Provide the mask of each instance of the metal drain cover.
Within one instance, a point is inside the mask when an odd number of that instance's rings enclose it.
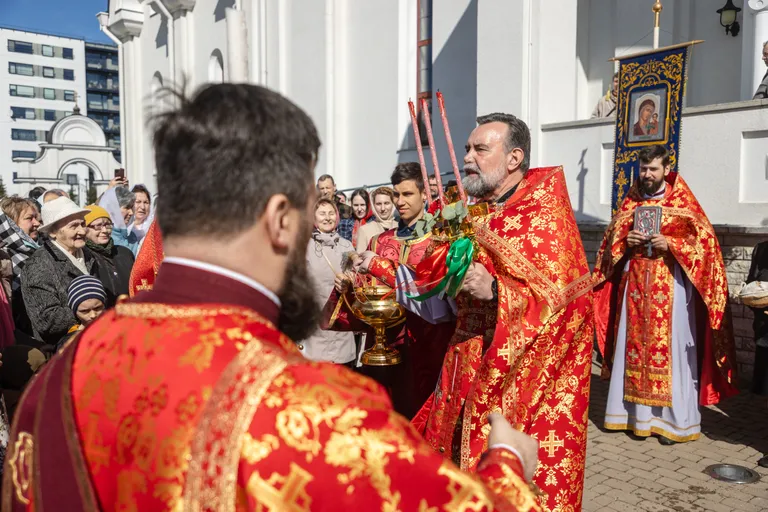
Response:
[[[715,464],[707,467],[704,471],[704,473],[715,479],[726,482],[731,483],[743,484],[756,482],[760,480],[760,475],[755,471],[740,465],[726,464]]]

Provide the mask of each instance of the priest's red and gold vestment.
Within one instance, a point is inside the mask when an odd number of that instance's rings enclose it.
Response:
[[[490,413],[500,411],[516,428],[537,438],[540,444],[538,469],[534,481],[546,495],[545,505],[556,511],[578,511],[581,506],[585,461],[592,339],[593,335],[591,281],[584,250],[567,191],[563,168],[532,168],[506,203],[495,207],[489,215],[475,219],[476,239],[480,250],[476,259],[497,279],[498,301],[481,302],[461,293],[457,296],[458,314],[457,326],[443,364],[438,388],[413,421],[429,443],[439,452],[459,463],[462,469],[475,470],[489,438],[485,420]]]
[[[440,372],[441,362],[455,327],[455,321],[433,324],[407,310],[405,324],[399,329],[389,329],[390,343],[401,352],[404,361],[397,366],[374,370],[382,374],[388,372],[391,379],[381,379],[385,382],[392,380],[393,384],[390,389],[396,410],[411,419],[434,390]],[[377,254],[370,263],[368,273],[376,279],[392,288],[396,288],[396,271],[401,264],[414,269],[421,261],[431,242],[431,233],[421,237],[398,237],[394,228],[375,236],[371,241],[369,249]],[[327,322],[328,328],[343,330],[366,330],[365,326],[353,316],[335,290],[325,308],[331,319]]]
[[[138,292],[151,290],[164,256],[163,246],[161,232],[156,219],[151,224],[146,234],[133,266],[129,281],[129,294],[132,298]]]
[[[699,362],[699,404],[711,405],[737,392],[734,386],[735,368],[734,346],[728,306],[728,290],[725,268],[719,243],[714,230],[697,200],[681,176],[672,172],[666,178],[666,189],[659,199],[642,199],[636,182],[609,225],[597,258],[598,264],[594,274],[595,287],[595,320],[598,343],[605,360],[603,376],[608,378],[613,361],[622,300],[626,295],[627,311],[627,340],[624,377],[624,400],[648,406],[670,407],[672,400],[672,360],[671,356],[673,285],[673,264],[678,264],[694,287],[703,308],[696,342]],[[662,254],[655,251],[648,257],[645,245],[630,249],[627,244],[627,236],[634,226],[635,209],[639,206],[658,206],[662,208],[661,233],[667,241],[670,250]]]
[[[519,459],[502,447],[490,450],[475,478],[432,452],[404,418],[395,413],[379,385],[340,366],[307,362],[288,339],[275,328],[279,307],[255,288],[207,269],[165,262],[152,290],[107,312],[51,361],[29,385],[17,411],[4,472],[3,510],[131,511],[366,510],[535,510],[534,496],[522,479]]]

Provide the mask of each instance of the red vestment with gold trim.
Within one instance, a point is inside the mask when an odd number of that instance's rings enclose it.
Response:
[[[131,273],[129,281],[129,295],[132,297],[142,291],[147,291],[151,290],[164,256],[163,246],[161,232],[156,219],[151,224],[146,234],[140,250],[137,255]]]
[[[370,369],[372,376],[385,375],[381,380],[390,390],[396,410],[409,418],[415,414],[433,392],[439,376],[442,360],[455,327],[454,321],[433,324],[407,310],[406,321],[401,329],[389,329],[388,336],[391,344],[401,351],[403,362],[393,367]],[[368,271],[371,276],[392,288],[396,288],[396,272],[401,263],[414,270],[431,244],[431,234],[418,238],[407,238],[397,237],[395,228],[374,236],[368,247],[378,255],[371,260]],[[342,330],[368,330],[365,326],[353,316],[335,290],[326,306],[328,328]],[[374,335],[369,335],[367,341],[371,344]]]
[[[443,363],[438,389],[412,421],[432,446],[468,470],[476,469],[488,438],[487,415],[498,410],[517,428],[540,440],[539,465],[534,481],[547,496],[541,501],[552,511],[578,511],[581,507],[585,461],[592,339],[593,335],[591,281],[585,254],[568,195],[562,167],[530,169],[510,199],[487,216],[474,219],[479,253],[476,258],[498,281],[498,302],[474,300],[462,292],[457,296],[458,314],[457,328]]]
[[[306,361],[290,341],[275,328],[278,307],[254,288],[215,273],[175,264],[163,264],[153,290],[106,313],[58,355],[33,380],[19,406],[6,461],[3,490],[4,510],[238,511],[261,510],[415,510],[454,509],[527,511],[537,510],[533,493],[522,479],[520,461],[509,450],[491,449],[474,477],[435,454],[403,417],[396,414],[379,385],[340,366]]]
[[[735,394],[734,344],[728,305],[728,290],[725,268],[717,236],[699,203],[681,176],[673,172],[667,176],[665,193],[658,199],[642,199],[635,184],[607,229],[597,258],[598,266],[595,271],[595,317],[598,343],[605,360],[603,376],[608,378],[613,361],[622,297],[627,296],[627,342],[623,400],[644,405],[670,407],[672,398],[672,362],[671,357],[673,285],[674,281],[673,266],[677,262],[696,290],[700,301],[706,310],[696,342],[699,359],[700,384],[699,405],[715,405],[722,398]],[[662,208],[661,234],[667,239],[669,251],[663,255],[654,250],[650,257],[646,255],[646,246],[628,248],[627,236],[634,226],[634,214],[637,206],[658,206]],[[629,268],[623,271],[628,258]]]

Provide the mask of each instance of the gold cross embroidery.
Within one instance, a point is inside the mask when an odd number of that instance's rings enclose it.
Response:
[[[635,289],[630,295],[630,297],[634,300],[632,301],[636,301],[640,299],[640,295],[637,289]]]
[[[680,207],[683,203],[684,202],[681,197],[678,197],[671,201],[671,205],[675,207],[676,208],[680,208]]]
[[[652,356],[653,361],[658,365],[665,361],[666,357],[659,353],[657,353]]]
[[[567,324],[567,330],[575,333],[584,320],[584,316],[576,312],[572,318]]]
[[[153,286],[149,284],[147,279],[141,279],[141,285],[136,286],[136,290],[139,291],[147,291],[152,290]]]
[[[653,297],[656,302],[660,303],[664,303],[667,299],[668,298],[666,294],[665,294],[661,291],[660,291]]]
[[[511,341],[508,341],[506,345],[502,348],[498,350],[498,355],[503,358],[506,364],[511,364],[512,360],[513,352],[511,345]]]
[[[547,451],[549,457],[553,457],[558,448],[564,447],[564,443],[562,439],[556,438],[554,430],[549,430],[548,437],[542,442],[540,442],[540,447]]]
[[[261,478],[258,472],[254,472],[248,480],[247,489],[251,496],[256,499],[258,505],[263,505],[266,510],[281,510],[291,512],[300,512],[309,511],[311,507],[311,499],[306,490],[307,484],[313,480],[313,476],[304,469],[295,463],[291,462],[288,476],[282,476],[275,472],[266,480]]]
[[[450,467],[449,463],[444,462],[438,470],[438,475],[448,477],[449,481],[447,489],[451,497],[451,501],[443,506],[445,510],[480,510],[486,507],[492,508],[492,504],[487,497],[482,487],[467,474],[455,467]]]
[[[504,220],[505,225],[504,226],[503,231],[508,231],[511,229],[519,230],[522,226],[521,218],[522,220],[522,214],[519,214],[513,217],[506,217]]]

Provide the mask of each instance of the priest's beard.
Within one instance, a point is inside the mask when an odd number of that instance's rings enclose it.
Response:
[[[483,173],[476,164],[467,164],[464,166],[465,176],[468,171],[474,171],[476,174],[467,175],[463,180],[463,184],[466,191],[470,196],[480,199],[486,199],[494,192],[507,176],[506,167],[502,166],[494,170]]]
[[[654,182],[653,178],[646,179],[641,182],[640,187],[642,193],[647,196],[652,196],[656,194],[661,188],[664,182],[664,176],[659,180]]]
[[[306,249],[312,230],[312,224],[305,218],[305,227],[297,237],[297,241],[289,256],[289,260],[283,285],[278,294],[281,303],[281,307],[278,321],[278,329],[294,341],[298,342],[307,338],[317,329],[321,316],[321,310],[315,299],[315,292],[313,280],[309,273],[306,255]]]

